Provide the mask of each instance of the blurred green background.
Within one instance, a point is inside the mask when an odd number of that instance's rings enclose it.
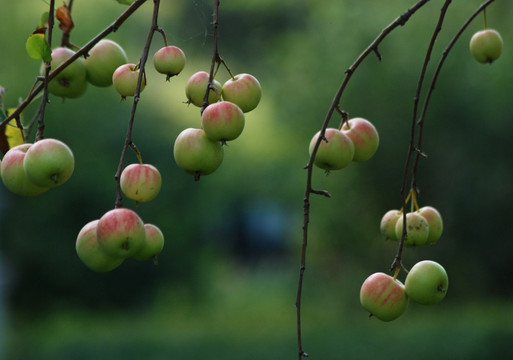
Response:
[[[196,71],[209,69],[212,52],[212,0],[178,0],[161,2],[159,25],[165,30],[169,42],[182,48],[188,57],[184,71],[169,83],[147,63],[148,84],[139,102],[133,138],[145,161],[159,167],[164,180],[161,193],[154,201],[137,206],[126,199],[124,205],[135,209],[145,221],[160,226],[167,240],[157,267],[148,262],[127,261],[112,273],[98,274],[89,271],[75,255],[75,238],[82,226],[114,207],[116,172],[132,102],[120,102],[113,88],[90,88],[80,99],[62,101],[53,97],[47,109],[45,136],[63,139],[75,152],[76,170],[69,182],[36,198],[20,198],[0,187],[0,359],[293,359],[297,358],[295,309],[308,143],[320,126],[346,69],[387,24],[409,7],[414,1],[328,0],[323,2],[254,0],[221,2],[219,25],[219,52],[234,73],[249,72],[263,84],[263,98],[258,108],[246,116],[246,127],[241,137],[225,148],[225,160],[217,172],[196,182],[175,165],[171,149],[175,138],[186,127],[200,127],[199,109],[185,104],[184,82]],[[449,273],[450,287],[445,301],[431,308],[411,303],[405,315],[390,324],[369,318],[358,302],[359,285],[374,271],[387,271],[395,255],[397,245],[381,239],[378,222],[387,210],[400,207],[400,191],[409,135],[414,94],[425,51],[444,1],[431,1],[380,45],[381,62],[372,54],[353,75],[340,106],[351,114],[372,120],[381,135],[380,149],[372,159],[326,176],[321,170],[314,173],[314,187],[328,190],[333,198],[313,197],[303,303],[304,348],[312,359],[369,359],[382,358],[455,359],[512,358],[513,317],[512,164],[513,100],[512,1],[497,1],[487,9],[488,25],[501,31],[505,52],[493,66],[476,63],[467,46],[472,33],[483,28],[482,15],[472,23],[448,57],[432,99],[425,126],[424,150],[428,155],[419,168],[420,205],[434,205],[442,214],[445,227],[443,238],[433,247],[405,250],[403,261],[406,268],[425,258],[440,262]],[[48,6],[45,1],[21,0],[2,3],[0,27],[0,84],[6,88],[5,107],[12,107],[29,92],[40,65],[25,54],[25,41]],[[72,11],[75,25],[71,40],[80,47],[109,24],[125,9],[113,0],[75,0]],[[133,63],[139,59],[150,24],[153,3],[149,1],[110,38],[122,44]],[[481,1],[453,2],[438,40],[426,82],[448,41]],[[158,33],[153,40],[151,54],[164,44]],[[25,120],[32,118],[37,102],[26,109]],[[216,78],[223,83],[229,76],[222,68]],[[130,151],[126,163],[138,161]]]

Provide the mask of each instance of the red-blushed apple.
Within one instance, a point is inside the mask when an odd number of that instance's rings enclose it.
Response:
[[[134,96],[136,89],[140,72],[139,67],[134,64],[128,63],[120,66],[115,70],[112,76],[112,81],[115,89],[121,96],[123,98]],[[146,79],[144,75],[140,87],[140,92],[142,92],[146,85]]]
[[[204,99],[206,94],[209,81],[209,73],[204,71],[200,71],[193,74],[188,80],[186,84],[185,90],[188,103],[191,103],[196,106],[201,107],[203,106]],[[217,91],[212,90],[214,89],[209,89],[208,104],[214,103],[220,100],[222,91],[222,85],[218,81],[214,79],[212,84]]]
[[[320,168],[328,172],[332,170],[337,170],[345,168],[352,161],[354,154],[354,145],[349,137],[337,129],[333,128],[327,128],[324,135],[325,139],[322,139],[320,143],[313,163]],[[309,154],[311,155],[318,138],[320,135],[320,131],[313,136],[309,145]]]
[[[136,212],[127,208],[115,208],[105,213],[99,220],[97,227],[97,236],[99,245],[108,255],[119,258],[124,258],[131,257],[141,249],[144,244],[145,238],[145,231],[143,222]]]
[[[150,164],[143,164],[135,163],[127,166],[122,172],[120,178],[120,187],[124,194],[130,199],[140,202],[146,202],[155,198],[158,194],[161,188],[162,181],[160,172],[156,167]]]
[[[243,73],[236,75],[225,82],[222,87],[222,95],[224,100],[232,102],[238,105],[244,113],[246,113],[256,108],[260,101],[261,100],[262,92],[261,86],[258,80],[252,75]]]
[[[409,301],[405,291],[405,286],[398,280],[387,274],[381,272],[377,272],[369,276],[362,285],[360,291],[360,301],[362,306],[372,315],[383,321],[391,321],[402,315],[405,311],[408,305]]]
[[[353,160],[359,162],[368,160],[374,155],[378,148],[379,144],[379,135],[374,125],[366,119],[358,117],[359,118],[353,118],[344,123],[341,130],[351,139],[354,145],[355,149]]]
[[[106,87],[112,85],[112,77],[115,70],[120,66],[128,62],[127,56],[123,48],[117,43],[108,39],[102,39],[89,51],[88,56],[83,61],[85,67],[87,71],[87,79],[92,85],[100,87]]]
[[[429,225],[426,219],[419,214],[415,211],[416,212],[410,212],[406,214],[406,232],[407,236],[404,242],[404,246],[408,247],[421,246],[426,244],[428,240],[429,234]],[[397,239],[401,239],[403,231],[404,220],[402,216],[397,221],[395,230]]]
[[[123,258],[113,257],[105,253],[103,249],[99,245],[97,237],[97,225],[99,220],[93,220],[86,224],[80,231],[77,237],[75,246],[77,255],[82,262],[90,269],[97,272],[107,272],[116,268],[122,264],[124,260]]]
[[[194,175],[195,180],[199,180],[200,176],[204,175],[208,175],[214,172],[222,163],[224,155],[223,147],[219,141],[210,140],[205,133],[203,129],[187,128],[178,135],[175,141],[173,151],[176,164],[182,169],[188,173]]]
[[[157,72],[161,73],[166,75],[166,79],[168,82],[170,78],[177,75],[184,69],[186,61],[186,57],[184,52],[180,48],[176,46],[165,46],[156,51],[153,57],[153,64]]]
[[[39,195],[47,191],[50,188],[37,185],[30,181],[25,172],[23,165],[27,150],[33,145],[30,143],[25,143],[12,148],[5,154],[1,164],[1,179],[7,189],[12,193],[23,196],[34,196]]]
[[[243,111],[234,103],[227,101],[221,101],[207,106],[201,116],[202,128],[209,139],[216,141],[221,141],[222,143],[236,139],[242,132],[245,125],[245,117]]]
[[[393,209],[386,212],[382,218],[380,224],[380,233],[384,236],[386,240],[391,240],[396,241],[400,239],[396,234],[396,226],[397,222],[402,216],[402,212],[396,209]]]
[[[429,227],[429,235],[426,244],[433,244],[439,240],[443,232],[443,223],[441,215],[438,210],[433,207],[429,206],[424,206],[418,210],[418,214],[419,214],[427,220]]]
[[[87,80],[87,71],[81,58],[78,58],[64,69],[49,82],[48,87],[49,92],[57,96],[64,98],[76,98],[82,95],[86,91],[88,83]],[[51,70],[53,70],[70,58],[75,52],[69,48],[59,47],[52,50]],[[45,67],[43,63],[40,72],[43,76],[45,72]]]
[[[164,236],[162,232],[156,225],[150,224],[144,224],[146,235],[145,241],[143,246],[133,257],[138,260],[144,260],[155,259],[162,252],[164,245]]]
[[[503,45],[503,41],[501,35],[496,30],[492,29],[487,29],[480,31],[476,32],[472,37],[469,45],[470,51],[473,56],[478,62],[483,63],[491,63],[499,58],[502,52]]]
[[[405,282],[405,290],[411,300],[422,305],[430,305],[437,304],[445,298],[448,288],[449,282],[447,274],[444,268],[437,262],[429,260],[424,260],[415,264],[408,273]]]
[[[75,162],[73,154],[71,150],[66,144],[59,140],[50,138],[46,138],[38,141],[31,146],[27,151],[23,163],[23,167],[28,178],[34,183],[43,187],[55,187],[63,184],[70,178],[74,171]]]

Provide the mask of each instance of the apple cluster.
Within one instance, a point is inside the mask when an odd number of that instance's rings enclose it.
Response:
[[[497,30],[491,29],[485,29],[475,33],[471,38],[469,46],[470,51],[472,55],[478,62],[483,63],[491,63],[499,58],[502,52],[503,45],[503,41],[501,36]]]
[[[50,138],[46,138],[33,143],[27,143],[21,144],[10,149],[5,155],[0,166],[0,172],[2,181],[6,188],[13,193],[23,196],[34,196],[39,195],[54,187],[60,186],[70,178],[74,170],[75,163],[73,154],[71,150],[66,144],[59,140]]]
[[[380,233],[388,240],[399,241],[402,237],[404,225],[404,220],[406,220],[406,237],[404,241],[404,246],[409,247],[413,247],[434,244],[440,239],[443,231],[443,223],[442,218],[438,210],[431,206],[424,206],[417,210],[405,214],[406,219],[404,219],[403,212],[395,209],[387,211],[382,218],[380,224]]]
[[[75,246],[77,254],[81,261],[90,269],[97,272],[108,272],[118,267],[128,258],[134,258],[138,260],[156,260],[157,255],[161,253],[164,246],[164,237],[162,231],[155,225],[143,222],[137,213],[131,209],[119,207],[108,211],[98,219],[89,222],[81,229],[77,237]]]
[[[326,128],[323,138],[320,143],[314,160],[314,164],[327,172],[344,168],[352,162],[361,162],[369,160],[377,151],[379,144],[379,135],[374,125],[369,121],[360,117],[356,117],[344,122],[341,129],[331,128]],[[311,155],[321,133],[319,130],[312,138],[309,145],[309,154]]]
[[[360,292],[360,301],[362,306],[373,316],[383,321],[391,321],[401,316],[407,308],[410,300],[422,305],[433,305],[438,303],[445,298],[448,288],[449,282],[447,274],[445,270],[439,263],[429,260],[424,260],[417,263],[411,268],[406,277],[404,284],[396,278],[384,273],[380,272],[375,273],[366,278],[361,287]]]
[[[235,75],[223,84],[214,79],[210,82],[210,75],[205,71],[198,71],[188,78],[185,90],[187,102],[201,108],[206,105],[201,114],[201,128],[187,128],[180,133],[175,140],[173,152],[176,163],[181,169],[190,174],[194,175],[195,179],[199,181],[200,176],[209,175],[219,168],[224,158],[224,151],[223,146],[229,141],[233,141],[241,135],[245,125],[245,114],[255,109],[260,101],[262,92],[260,83],[254,76],[246,73]]]

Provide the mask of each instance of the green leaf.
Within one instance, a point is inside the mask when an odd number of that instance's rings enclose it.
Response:
[[[49,14],[48,12],[44,12],[41,16],[40,21],[39,28],[45,28],[49,18]]]
[[[51,62],[51,49],[46,39],[44,34],[38,33],[34,33],[29,36],[26,43],[26,50],[30,57],[40,60],[41,59],[46,62]]]

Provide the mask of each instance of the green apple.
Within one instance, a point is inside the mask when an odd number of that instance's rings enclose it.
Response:
[[[50,81],[48,87],[49,92],[57,96],[64,98],[76,98],[82,95],[87,90],[87,71],[81,58],[77,58]],[[51,69],[53,70],[76,53],[69,48],[59,47],[52,50],[52,54]],[[40,72],[43,76],[45,72],[45,67],[43,63]]]
[[[486,29],[481,31],[476,32],[472,37],[469,45],[470,51],[473,56],[478,62],[483,63],[491,63],[500,57],[502,51],[503,45],[503,41],[500,35],[496,30],[490,29]]]
[[[28,178],[23,166],[24,159],[28,150],[33,145],[29,143],[25,143],[12,148],[5,154],[1,164],[1,179],[7,189],[12,193],[23,196],[34,196],[39,195],[47,191],[50,187],[40,186],[35,184]]]
[[[262,92],[261,86],[258,80],[252,75],[243,73],[236,75],[225,82],[222,87],[222,96],[224,100],[232,102],[238,105],[244,113],[246,113],[256,108],[260,101],[261,100]]]
[[[138,66],[134,64],[128,63],[130,64],[124,64],[118,67],[114,72],[112,76],[112,80],[115,90],[120,94],[123,99],[127,97],[134,96],[136,89],[139,77],[140,71]],[[140,87],[140,92],[142,92],[146,85],[146,80],[144,75]]]
[[[407,275],[405,282],[405,290],[411,300],[424,305],[432,305],[440,302],[445,298],[448,288],[449,282],[447,274],[444,268],[439,263],[429,260],[425,260],[417,263],[411,268]]]
[[[166,79],[168,82],[170,78],[179,74],[183,69],[185,67],[186,57],[183,51],[179,47],[173,46],[166,46],[161,48],[154,54],[153,59],[153,64],[157,72],[161,73],[166,75]]]
[[[120,178],[120,187],[124,194],[129,198],[138,202],[146,202],[155,198],[160,191],[162,182],[160,173],[156,167],[150,164],[143,164],[135,163],[127,166],[122,172]]]
[[[201,107],[203,106],[204,99],[206,94],[209,81],[209,73],[204,71],[200,71],[193,74],[188,80],[186,84],[185,90],[188,103],[191,103],[196,106]],[[222,85],[218,81],[214,79],[213,84],[214,88],[218,91],[214,91],[213,89],[209,89],[208,104],[214,103],[220,100],[222,91]]]
[[[409,247],[419,246],[427,244],[429,236],[429,225],[426,219],[417,212],[411,212],[406,214],[407,236],[403,245]],[[395,230],[397,239],[401,239],[403,233],[403,229],[404,223],[403,216],[397,220]]]
[[[164,236],[162,232],[156,225],[150,224],[144,224],[146,234],[145,241],[143,246],[133,257],[138,260],[144,260],[155,259],[156,256],[160,254],[163,249],[164,245]]]
[[[113,257],[105,253],[99,245],[97,237],[97,225],[99,220],[93,220],[85,225],[80,231],[77,237],[75,246],[77,254],[81,261],[90,269],[97,272],[105,272],[113,270],[122,264],[124,260],[123,258]]]
[[[210,140],[202,129],[189,128],[182,131],[177,137],[175,141],[173,150],[176,163],[179,167],[188,173],[192,174],[197,181],[201,175],[207,175],[213,173],[221,164],[223,160],[224,152],[221,142]]]
[[[360,301],[362,306],[373,316],[383,321],[391,321],[402,315],[405,311],[409,302],[407,294],[406,296],[405,286],[398,280],[387,274],[381,272],[377,272],[369,276],[362,285],[360,291]]]
[[[40,140],[35,143],[27,150],[26,155],[23,161],[23,167],[28,178],[34,183],[42,187],[55,187],[63,184],[69,179],[74,171],[75,162],[73,154],[70,148],[65,143],[56,139],[49,138]]]
[[[88,56],[83,61],[85,67],[87,71],[87,79],[92,85],[100,87],[106,87],[112,85],[112,79],[114,71],[120,66],[128,62],[127,56],[123,48],[117,43],[111,40],[106,39],[102,39],[89,51]]]
[[[99,220],[97,227],[97,234],[98,242],[103,251],[112,257],[123,258],[131,257],[141,249],[144,244],[145,238],[145,231],[143,222],[136,212],[127,208],[115,208],[105,213]]]
[[[236,139],[243,131],[245,124],[245,117],[243,111],[234,103],[227,101],[221,101],[207,106],[204,110],[201,116],[202,128],[209,139],[216,141],[221,141],[222,143]]]
[[[353,118],[344,123],[341,130],[352,140],[355,149],[354,154],[353,161],[367,161],[374,155],[378,148],[379,144],[379,135],[374,125],[366,119],[358,117],[359,118]]]
[[[443,232],[443,223],[441,215],[438,210],[433,207],[429,206],[424,206],[418,210],[418,214],[419,214],[427,220],[429,227],[429,235],[426,244],[431,244],[437,242],[440,238]]]
[[[325,171],[337,170],[345,168],[352,161],[355,150],[354,145],[350,138],[345,134],[337,129],[333,128],[327,128],[324,135],[325,139],[321,140],[314,160],[314,164]],[[312,154],[315,145],[320,135],[320,131],[313,136],[309,145],[309,153]]]
[[[394,209],[386,212],[382,218],[380,224],[380,233],[384,236],[386,240],[391,240],[398,241],[399,239],[396,234],[396,225],[398,220],[402,218],[402,212],[398,210]]]

